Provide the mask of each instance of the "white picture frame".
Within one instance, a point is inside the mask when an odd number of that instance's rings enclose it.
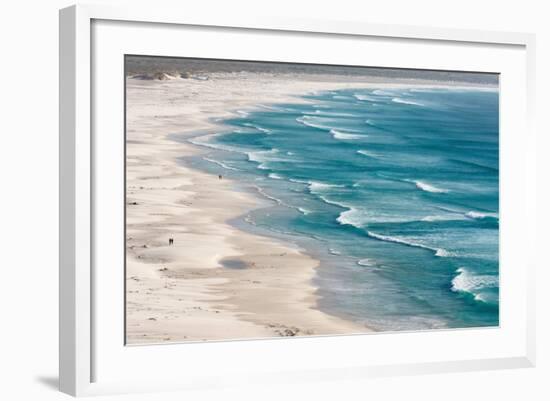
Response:
[[[535,191],[535,133],[532,127],[534,106],[534,36],[529,34],[367,24],[363,22],[300,20],[244,16],[236,20],[214,15],[189,15],[183,10],[169,10],[150,8],[113,8],[106,6],[79,5],[60,10],[60,390],[74,396],[139,391],[163,391],[171,389],[196,389],[244,383],[250,380],[274,384],[286,382],[439,372],[528,367],[535,364],[534,280],[535,260],[529,251],[536,226]],[[98,255],[95,240],[101,227],[102,211],[97,209],[95,193],[103,181],[97,179],[98,155],[109,157],[107,148],[113,153],[111,167],[117,165],[117,144],[97,144],[94,138],[94,126],[109,124],[110,120],[101,121],[101,106],[93,102],[98,82],[107,82],[111,77],[98,75],[93,83],[94,69],[101,70],[95,57],[104,60],[111,54],[124,54],[125,31],[139,36],[142,29],[153,35],[170,35],[187,27],[246,35],[262,34],[266,40],[278,41],[278,35],[323,39],[404,41],[438,47],[443,53],[446,46],[452,46],[455,53],[475,49],[481,54],[488,48],[496,49],[493,63],[508,64],[500,96],[505,97],[515,88],[515,103],[501,103],[501,111],[511,111],[513,106],[519,107],[503,125],[505,150],[501,150],[503,168],[500,176],[504,184],[501,196],[510,211],[508,223],[501,225],[503,243],[510,243],[507,232],[522,230],[525,238],[501,255],[511,261],[522,260],[517,271],[510,271],[509,286],[502,297],[513,297],[514,309],[498,329],[446,331],[442,332],[344,336],[284,341],[268,340],[202,344],[183,344],[141,347],[125,350],[123,339],[109,329],[121,314],[106,315],[94,299],[95,293],[110,277],[95,274],[94,270],[109,253]],[[186,361],[196,361],[202,356],[215,360],[220,355],[241,359],[235,375],[220,361],[217,368],[188,366],[185,378],[162,371],[156,378],[152,372],[124,368],[125,374],[117,374],[122,366],[136,366],[138,361],[171,369],[176,354],[180,356],[181,347],[186,347]],[[459,347],[455,353],[422,359],[413,352],[406,354],[412,343],[418,346],[434,344],[435,354],[439,345],[445,350],[453,343],[487,343],[485,350],[466,350]],[[391,344],[392,349],[403,343],[402,357],[388,357],[387,352],[364,354],[358,351],[338,360],[336,350],[377,348],[382,350]],[[252,355],[261,355],[264,360],[282,352],[301,356],[290,370],[276,363],[268,367]],[[410,64],[409,68],[443,68],[445,61],[437,65],[427,59]],[[116,302],[115,292],[118,281],[113,281],[112,289],[105,288],[107,300]],[[479,71],[503,72],[496,68],[479,61]],[[172,54],[173,44],[168,43],[159,53],[176,56],[186,54]],[[145,39],[140,45],[144,54],[152,54]],[[121,110],[120,98],[115,97],[112,110]],[[523,132],[520,142],[512,135],[513,131]],[[323,361],[315,359],[321,350],[326,353]],[[503,298],[502,309],[512,304]],[[109,184],[111,189],[118,184],[115,180]],[[109,349],[111,342],[121,345]]]

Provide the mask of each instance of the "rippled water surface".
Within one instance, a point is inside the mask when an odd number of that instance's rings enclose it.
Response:
[[[379,330],[405,330],[498,325],[499,298],[498,261],[499,200],[498,117],[498,91],[469,89],[409,89],[351,90],[329,91],[307,96],[308,104],[261,105],[252,111],[242,109],[236,118],[224,121],[228,131],[194,138],[190,141],[209,150],[207,154],[190,161],[195,167],[234,178],[267,199],[272,206],[254,211],[235,222],[241,228],[280,237],[299,244],[322,261],[317,280],[321,296],[321,307],[333,313],[363,322]]]

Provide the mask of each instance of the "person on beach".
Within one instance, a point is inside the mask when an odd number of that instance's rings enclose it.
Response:
[[[220,178],[218,179],[222,179],[222,175],[217,176]]]
[[[169,245],[173,245],[174,241],[173,238],[169,238]]]

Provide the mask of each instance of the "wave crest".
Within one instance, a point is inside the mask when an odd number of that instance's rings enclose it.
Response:
[[[373,94],[381,96],[391,96],[395,94],[393,93],[388,91],[377,89],[372,92]]]
[[[309,192],[314,193],[322,192],[335,188],[344,188],[344,186],[342,185],[326,183],[315,181],[307,181]],[[295,180],[293,181],[298,182],[304,183],[303,181]]]
[[[273,131],[269,129],[265,128],[262,127],[256,124],[248,123],[242,124],[244,125],[251,128],[252,128],[265,134],[271,134]]]
[[[479,220],[485,219],[487,218],[498,219],[498,215],[497,215],[493,213],[485,213],[474,211],[469,211],[464,215],[467,217],[472,219]]]
[[[379,155],[373,152],[372,152],[365,150],[357,150],[357,153],[370,158],[375,158],[375,159],[379,158]]]
[[[369,267],[374,265],[373,264],[371,260],[366,258],[364,259],[359,260],[355,263],[357,263],[357,265]]]
[[[398,97],[394,97],[396,98],[392,98],[392,101],[396,103],[411,105],[419,106],[421,107],[425,106],[424,104],[417,102],[400,98]]]
[[[209,157],[203,157],[202,159],[204,160],[220,166],[221,167],[228,170],[239,171],[240,171],[239,169],[232,167],[221,161],[216,160],[208,158]]]
[[[402,244],[407,246],[419,248],[429,250],[433,252],[435,256],[442,257],[451,257],[456,255],[442,248],[436,248],[425,245],[418,242],[406,239],[378,234],[367,230],[367,235],[371,237],[382,241],[395,243]]]
[[[363,135],[347,133],[335,129],[331,129],[330,132],[335,139],[346,140],[362,139]]]
[[[290,160],[279,157],[272,156],[279,153],[279,150],[275,148],[268,150],[256,151],[246,152],[249,161],[258,163],[258,168],[264,170],[269,169],[266,163],[271,162],[287,162]]]
[[[420,189],[426,192],[435,193],[445,193],[450,192],[446,189],[439,188],[425,182],[421,181],[413,181],[418,189]]]
[[[355,115],[350,113],[346,113],[334,112],[322,110],[316,110],[313,112],[302,112],[302,114],[307,115],[316,115],[322,117],[358,117]],[[318,105],[314,107],[320,107],[320,105]]]
[[[488,275],[477,275],[462,267],[456,270],[457,275],[452,280],[451,285],[452,283],[451,290],[454,292],[458,292],[469,293],[473,295],[475,300],[485,302],[486,300],[481,292],[486,289],[498,287],[499,283],[498,276]]]
[[[315,122],[314,117],[306,115],[303,115],[303,116],[296,118],[296,121],[306,126],[319,129],[324,130],[330,131],[331,128],[321,124]]]
[[[362,94],[355,94],[353,95],[357,100],[364,101],[377,102],[381,100],[375,98],[374,97]]]
[[[232,147],[219,144],[211,141],[221,135],[223,135],[219,133],[214,134],[209,134],[191,138],[187,140],[191,144],[199,146],[218,150],[222,150],[235,153],[245,153],[241,151]]]
[[[357,228],[362,228],[364,224],[364,217],[363,213],[359,210],[355,208],[345,206],[341,204],[339,205],[345,207],[349,210],[340,213],[336,220],[339,224],[344,225],[349,225],[353,226]]]

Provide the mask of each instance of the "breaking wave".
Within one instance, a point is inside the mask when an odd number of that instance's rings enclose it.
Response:
[[[232,167],[223,162],[208,158],[209,157],[203,157],[202,159],[211,163],[218,165],[223,168],[228,170],[239,171],[240,171],[239,169]]]
[[[455,292],[461,292],[473,295],[474,299],[478,301],[485,302],[489,301],[485,297],[482,292],[490,288],[496,288],[499,284],[498,276],[492,275],[477,275],[462,267],[456,270],[457,275],[452,280],[451,290]]]
[[[426,192],[435,193],[446,193],[449,191],[448,190],[436,187],[430,184],[426,183],[422,181],[413,181],[418,189],[422,190]]]
[[[333,129],[331,129],[330,132],[333,136],[335,139],[346,140],[362,139],[363,135],[347,133]]]
[[[423,107],[424,105],[424,104],[417,102],[400,98],[397,97],[392,99],[393,102],[403,104],[419,106]]]
[[[296,118],[296,121],[300,123],[309,127],[311,127],[323,130],[330,130],[331,128],[321,124],[315,122],[314,117],[313,117],[305,115],[300,117]]]
[[[441,248],[435,248],[413,241],[397,237],[388,236],[379,234],[370,231],[366,231],[368,236],[382,241],[395,243],[402,244],[407,246],[419,248],[429,250],[433,252],[435,256],[442,257],[451,257],[455,255],[453,253]]]

